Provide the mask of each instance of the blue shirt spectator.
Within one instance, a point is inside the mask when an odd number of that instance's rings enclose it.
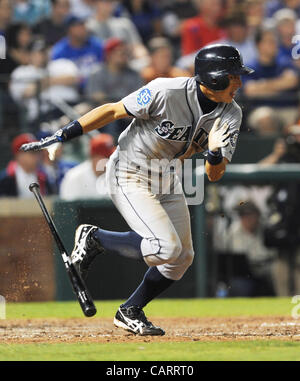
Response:
[[[278,107],[284,107],[297,106],[299,102],[297,86],[298,81],[296,80],[297,74],[291,62],[283,57],[278,55],[272,63],[265,64],[256,59],[248,65],[256,71],[250,75],[246,79],[246,75],[243,79],[245,90],[246,93],[247,83],[254,81],[259,81],[261,85],[266,85],[266,89],[265,94],[260,94],[259,90],[257,91],[256,96],[252,97],[252,101],[251,103],[253,107],[263,106]],[[290,88],[282,89],[282,91],[271,90],[268,92],[267,88],[268,84],[268,80],[275,80],[280,78],[287,71],[295,74],[295,79],[294,86]]]
[[[51,54],[51,59],[53,60],[61,58],[69,59],[75,63],[80,71],[81,77],[82,75],[81,82],[82,86],[84,86],[87,78],[89,76],[95,65],[102,61],[103,57],[103,47],[101,41],[97,38],[89,35],[83,19],[72,16],[68,22],[68,35],[54,45]]]
[[[298,74],[291,62],[279,57],[278,54],[278,43],[273,29],[268,28],[257,30],[255,38],[258,54],[257,58],[249,66],[256,71],[243,79],[244,83],[243,91],[248,101],[252,107],[265,106],[273,107],[278,109],[289,108],[297,108],[298,104]]]

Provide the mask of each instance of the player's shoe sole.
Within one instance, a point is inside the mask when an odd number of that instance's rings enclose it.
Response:
[[[73,250],[71,254],[71,261],[77,268],[83,278],[86,279],[89,267],[97,255],[101,254],[105,251],[103,247],[95,240],[91,236],[92,233],[98,229],[98,227],[93,225],[83,224],[76,229],[74,246]]]
[[[129,307],[120,307],[118,310],[114,319],[114,325],[117,327],[141,336],[161,336],[165,334],[165,331],[160,328],[155,326],[150,322],[147,319],[144,313],[141,308],[134,306]]]

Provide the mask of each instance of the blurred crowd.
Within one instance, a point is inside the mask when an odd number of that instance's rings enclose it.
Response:
[[[300,162],[300,116],[299,99],[300,53],[300,0],[41,0],[0,0],[0,35],[5,38],[5,59],[0,59],[0,129],[3,139],[11,142],[11,162],[0,164],[0,196],[31,197],[27,185],[34,181],[39,181],[43,195],[57,195],[70,201],[79,198],[106,197],[104,169],[96,167],[99,160],[108,158],[116,146],[118,137],[128,124],[128,120],[117,121],[82,141],[85,147],[75,142],[71,149],[60,147],[54,161],[50,161],[46,153],[23,153],[18,150],[21,144],[48,136],[71,120],[76,119],[94,107],[109,102],[115,102],[157,77],[193,76],[194,57],[199,49],[209,43],[226,43],[236,46],[242,54],[245,64],[255,69],[254,73],[243,79],[244,85],[235,98],[242,107],[244,116],[241,131],[243,136],[275,137],[274,149],[261,160],[261,165]],[[219,249],[218,242],[228,253],[245,251],[244,243],[248,242],[248,257],[259,279],[264,272],[263,263],[269,272],[275,248],[266,248],[260,224],[270,213],[270,198],[274,202],[284,187],[240,187],[229,193],[221,188],[222,209],[230,222],[224,230],[224,219],[219,220],[213,231],[227,231],[223,241],[216,238],[215,249]],[[237,283],[236,288],[251,295],[255,285]],[[258,282],[260,289],[277,292],[270,284]],[[239,207],[240,201],[248,203],[244,209]],[[287,195],[296,190],[285,189]],[[257,257],[262,260],[257,265]]]

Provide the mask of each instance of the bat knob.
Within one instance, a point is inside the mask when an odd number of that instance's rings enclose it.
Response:
[[[88,306],[90,307],[87,307],[84,309],[84,313],[86,317],[91,317],[95,315],[97,311],[95,307],[93,306]]]
[[[29,189],[32,193],[35,188],[39,188],[39,184],[35,183],[31,183],[29,186]]]

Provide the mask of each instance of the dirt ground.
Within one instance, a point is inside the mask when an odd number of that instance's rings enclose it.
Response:
[[[295,320],[290,317],[261,317],[203,318],[156,318],[152,320],[156,325],[160,326],[166,331],[166,335],[161,337],[143,337],[132,334],[114,326],[111,319],[94,318],[90,319],[42,319],[20,320],[6,320],[0,321],[0,343],[23,343],[94,342],[105,343],[112,342],[116,343],[125,342],[143,342],[198,341],[225,341],[240,340],[269,339],[300,341],[300,320]]]

